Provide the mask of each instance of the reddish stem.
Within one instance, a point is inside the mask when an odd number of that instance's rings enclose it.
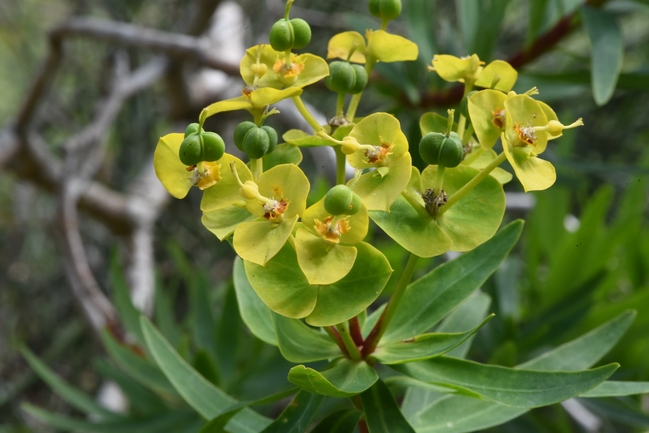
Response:
[[[345,346],[344,342],[343,342],[342,338],[334,326],[327,326],[329,327],[324,327],[325,330],[329,335],[336,343],[344,354],[346,356],[349,358],[350,356],[349,352]]]
[[[353,340],[357,347],[361,347],[363,344],[363,338],[359,320],[357,316],[349,320],[349,324],[350,334]]]

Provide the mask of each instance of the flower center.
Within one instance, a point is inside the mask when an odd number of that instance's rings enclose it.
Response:
[[[448,200],[448,196],[444,190],[441,188],[438,194],[434,189],[426,189],[422,195],[422,198],[425,204],[425,207],[428,213],[432,216],[436,216],[440,208],[446,204]]]
[[[187,167],[187,171],[191,173],[188,179],[202,190],[204,190],[214,185],[221,180],[220,166],[212,162],[203,162],[203,168],[201,171],[197,165]]]
[[[536,133],[533,127],[527,126],[529,127],[522,127],[519,125],[514,125],[514,130],[518,136],[519,140],[523,143],[523,146],[527,145],[530,146],[535,146],[537,138]]]
[[[386,143],[382,141],[380,146],[371,146],[365,149],[364,152],[365,155],[368,159],[368,163],[373,164],[379,163],[385,159],[391,152],[393,145]]]
[[[291,62],[289,63],[282,59],[278,58],[275,63],[273,67],[273,71],[279,75],[284,78],[290,78],[297,77],[304,69],[304,64],[300,62],[297,62],[297,56],[291,53]]]
[[[346,218],[341,218],[336,221],[334,216],[327,216],[322,223],[317,219],[314,220],[315,223],[314,228],[316,231],[323,239],[332,243],[339,243],[341,235],[348,233],[350,229],[349,223]]]
[[[264,213],[263,217],[268,220],[273,220],[279,217],[285,212],[287,208],[289,203],[283,198],[278,201],[272,198],[263,204]]]

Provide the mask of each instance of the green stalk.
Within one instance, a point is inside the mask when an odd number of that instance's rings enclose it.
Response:
[[[441,215],[473,189],[493,171],[497,167],[506,160],[505,152],[502,152],[491,162],[486,166],[473,178],[466,184],[452,195],[448,199],[445,205],[440,208],[437,214],[437,217]]]
[[[413,197],[408,193],[404,191],[402,195],[409,203],[419,214],[421,216],[426,217],[430,217],[430,215],[424,207]]]
[[[322,127],[314,117],[310,113],[299,95],[292,97],[293,102],[300,113],[303,117],[309,124],[314,130],[316,132],[321,131]]]
[[[358,348],[354,342],[347,328],[344,323],[335,325],[335,326],[352,360],[358,361],[362,359],[361,354]]]
[[[359,93],[353,95],[348,106],[347,111],[346,118],[349,122],[353,122],[363,91]],[[376,60],[370,57],[366,57],[365,69],[367,73],[368,77],[369,77],[374,66],[376,62]]]
[[[263,161],[261,158],[257,159],[252,159],[251,157],[250,162],[250,167],[253,175],[253,179],[256,180],[263,172]]]
[[[442,165],[438,165],[437,171],[434,183],[434,191],[438,194],[439,194],[443,187],[443,181],[445,169],[446,167]]]
[[[334,151],[336,156],[336,185],[345,184],[346,178],[346,155],[342,151],[340,146],[333,146]]]
[[[409,259],[398,283],[384,311],[365,342],[362,353],[363,357],[365,357],[373,352],[376,348],[381,338],[385,332],[396,311],[400,301],[414,273],[419,256],[411,253]]]
[[[344,113],[344,109],[345,93],[338,93],[337,99],[336,110],[336,117],[342,117]]]
[[[336,329],[332,326],[327,326],[323,328],[327,333],[332,340],[336,343],[341,350],[342,353],[347,356],[350,356],[348,351],[340,335]]]

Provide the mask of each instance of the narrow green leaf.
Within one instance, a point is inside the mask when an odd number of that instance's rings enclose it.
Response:
[[[353,433],[362,414],[362,412],[355,410],[339,410],[326,417],[313,428],[310,433]]]
[[[26,403],[21,406],[26,412],[38,419],[58,429],[66,431],[80,431],[98,433],[159,433],[163,431],[186,431],[185,428],[190,427],[195,431],[200,428],[203,422],[195,413],[187,410],[160,413],[142,418],[134,419],[126,419],[117,421],[93,422],[71,418],[57,414],[52,413]]]
[[[60,397],[72,406],[81,411],[88,414],[93,414],[105,419],[118,419],[122,417],[95,403],[92,397],[70,385],[56,374],[27,348],[24,346],[19,350],[23,356],[37,375]]]
[[[174,311],[174,296],[170,293],[171,287],[163,288],[160,281],[156,281],[156,288],[154,314],[155,322],[163,335],[175,348],[182,338],[182,330],[176,322]],[[142,344],[145,344],[143,340]]]
[[[592,49],[591,70],[592,76],[591,80],[595,102],[600,106],[605,104],[612,97],[622,65],[624,42],[620,29],[612,14],[600,8],[585,6],[581,9],[585,29],[589,37]]]
[[[380,306],[367,317],[362,326],[362,334],[365,339],[374,327],[385,309],[388,303],[385,303]]]
[[[328,369],[319,372],[314,369],[299,365],[294,367],[289,371],[288,380],[299,387],[309,392],[334,397],[342,398],[351,397],[364,391],[370,387],[378,380],[378,376],[375,370],[363,361],[357,362],[344,358],[331,362]]]
[[[139,322],[140,311],[133,305],[128,285],[124,277],[118,258],[117,254],[111,254],[109,278],[112,289],[112,297],[122,322],[127,331],[135,338],[138,344],[144,345],[144,341]]]
[[[219,415],[237,401],[210,383],[191,367],[173,348],[146,317],[142,315],[141,324],[146,341],[152,355],[169,380],[187,403],[206,419],[211,419]],[[233,432],[257,432],[269,424],[270,420],[249,409],[245,409],[233,417],[227,428]]]
[[[238,301],[240,315],[243,321],[254,335],[266,343],[273,345],[277,345],[277,340],[271,311],[263,302],[259,297],[250,284],[246,275],[243,261],[238,257],[234,260],[233,273],[233,279]]]
[[[206,350],[202,349],[197,349],[194,355],[193,364],[193,368],[202,376],[206,379],[213,384],[218,387],[220,382],[219,373],[214,361],[211,356]]]
[[[275,328],[280,351],[285,359],[295,363],[310,362],[334,358],[341,355],[340,349],[335,342],[333,342],[329,336],[309,327],[299,320],[295,319],[291,319],[274,313]]]
[[[425,361],[391,366],[397,371],[422,381],[448,387],[468,395],[485,399],[515,407],[527,408],[544,406],[560,402],[588,391],[606,380],[620,365],[610,364],[596,369],[573,372],[545,372],[515,369],[444,357],[439,357]]]
[[[136,354],[131,350],[119,343],[107,329],[102,332],[102,340],[105,348],[110,356],[124,372],[143,385],[159,392],[176,394],[176,390],[158,368]]]
[[[588,368],[593,365],[607,353],[611,350],[623,335],[636,317],[636,311],[627,311],[576,339],[558,347],[544,354],[517,366],[516,368],[531,370],[556,371],[573,371]]]
[[[606,381],[596,387],[585,393],[580,395],[580,397],[587,397],[591,398],[598,397],[604,397],[623,396],[639,394],[645,394],[649,393],[649,382],[636,382],[614,381]]]
[[[480,324],[472,329],[464,332],[454,333],[435,333],[423,334],[408,340],[379,346],[373,355],[376,359],[384,364],[398,364],[424,360],[443,355],[457,346],[466,340],[481,328],[490,319],[495,316],[492,314]]]
[[[460,304],[486,281],[508,254],[518,239],[522,230],[523,222],[519,220],[509,224],[498,232],[493,238],[469,252],[465,253],[456,259],[440,266],[408,286],[393,319],[390,323],[382,340],[385,343],[398,341],[414,337],[429,329]]]
[[[264,429],[261,433],[301,433],[305,432],[323,400],[324,396],[310,393],[305,391],[300,391],[292,400],[276,420]]]
[[[379,379],[372,387],[361,394],[361,399],[366,422],[370,433],[415,433],[415,431],[406,421],[388,387]]]
[[[232,283],[228,282],[223,289],[227,292],[222,302],[218,316],[217,327],[214,337],[215,341],[217,368],[216,372],[220,374],[224,389],[228,389],[236,373],[237,367],[237,355],[242,338],[243,327],[241,325],[241,319],[238,310],[238,305],[235,290]],[[218,386],[218,382],[213,382]]]
[[[487,315],[491,302],[491,296],[481,292],[477,292],[443,319],[436,332],[458,332],[463,329],[467,329],[478,325]],[[445,355],[449,356],[464,359],[470,348],[475,335],[473,335]]]
[[[135,380],[104,359],[99,359],[94,363],[95,367],[100,375],[115,382],[125,394],[128,399],[130,407],[143,413],[148,413],[161,412],[167,409],[162,400],[152,391],[141,385]]]

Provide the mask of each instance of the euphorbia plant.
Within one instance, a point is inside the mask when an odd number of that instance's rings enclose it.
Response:
[[[385,383],[435,391],[440,397],[465,396],[454,403],[459,409],[489,411],[490,419],[479,424],[453,428],[452,419],[445,431],[464,431],[499,424],[532,408],[556,403],[578,395],[619,395],[631,392],[631,385],[605,381],[615,372],[616,364],[585,370],[600,357],[572,362],[579,342],[559,348],[514,369],[463,360],[472,336],[490,319],[476,308],[474,293],[507,255],[519,236],[523,222],[516,221],[499,230],[505,210],[504,184],[513,177],[498,166],[507,160],[526,191],[548,189],[556,179],[552,164],[538,157],[563,129],[582,125],[579,120],[564,127],[548,105],[535,99],[536,89],[517,95],[512,90],[518,73],[503,60],[485,65],[475,54],[464,58],[445,55],[434,56],[431,68],[447,81],[464,83],[464,99],[460,111],[448,110],[446,117],[430,112],[421,117],[422,140],[419,144],[409,143],[396,118],[388,113],[356,113],[367,79],[376,63],[414,60],[419,55],[415,43],[387,31],[388,23],[401,13],[401,0],[369,1],[370,12],[381,20],[380,29],[337,34],[329,43],[327,58],[334,59],[328,68],[325,60],[313,54],[294,54],[291,50],[307,46],[312,34],[306,21],[290,18],[291,0],[287,2],[285,17],[270,28],[269,43],[249,48],[241,62],[242,96],[212,104],[202,111],[198,124],[190,125],[184,135],[175,133],[160,138],[154,160],[159,179],[174,197],[183,198],[194,184],[203,190],[203,225],[220,240],[229,240],[239,257],[234,263],[234,277],[241,315],[253,334],[278,348],[286,359],[298,364],[289,371],[288,380],[301,390],[276,422],[239,411],[247,404],[227,403],[214,412],[205,411],[199,397],[189,392],[180,394],[214,426],[227,424],[227,431],[299,431],[304,431],[324,396],[350,399],[356,409],[342,410],[324,419],[313,431],[327,431],[332,425],[350,433],[357,425],[362,432],[430,431],[430,415],[425,411],[406,420]],[[318,202],[307,208],[309,180],[299,166],[301,147],[330,146],[336,156],[337,184]],[[206,119],[218,112],[247,109],[252,118],[239,125],[225,147],[236,146],[247,155],[246,162],[224,151],[218,134],[202,130]],[[325,125],[318,124],[300,98],[304,87],[323,79],[337,97],[336,115]],[[271,105],[289,97],[313,131],[286,131],[280,145],[273,129],[262,124],[268,116],[277,112]],[[178,368],[213,392],[179,356],[175,370],[167,367],[175,353],[146,319],[142,328],[153,355],[174,385]],[[405,268],[393,270],[381,251],[364,240],[370,220],[411,254]],[[438,256],[449,251],[466,253],[411,282],[418,259]],[[387,303],[368,313],[393,274],[398,282]],[[421,172],[413,166],[410,151],[415,147],[427,166]],[[381,378],[376,369],[381,363],[400,374]],[[350,180],[344,175],[347,163],[357,170]],[[301,363],[328,361],[323,368],[309,367]]]

